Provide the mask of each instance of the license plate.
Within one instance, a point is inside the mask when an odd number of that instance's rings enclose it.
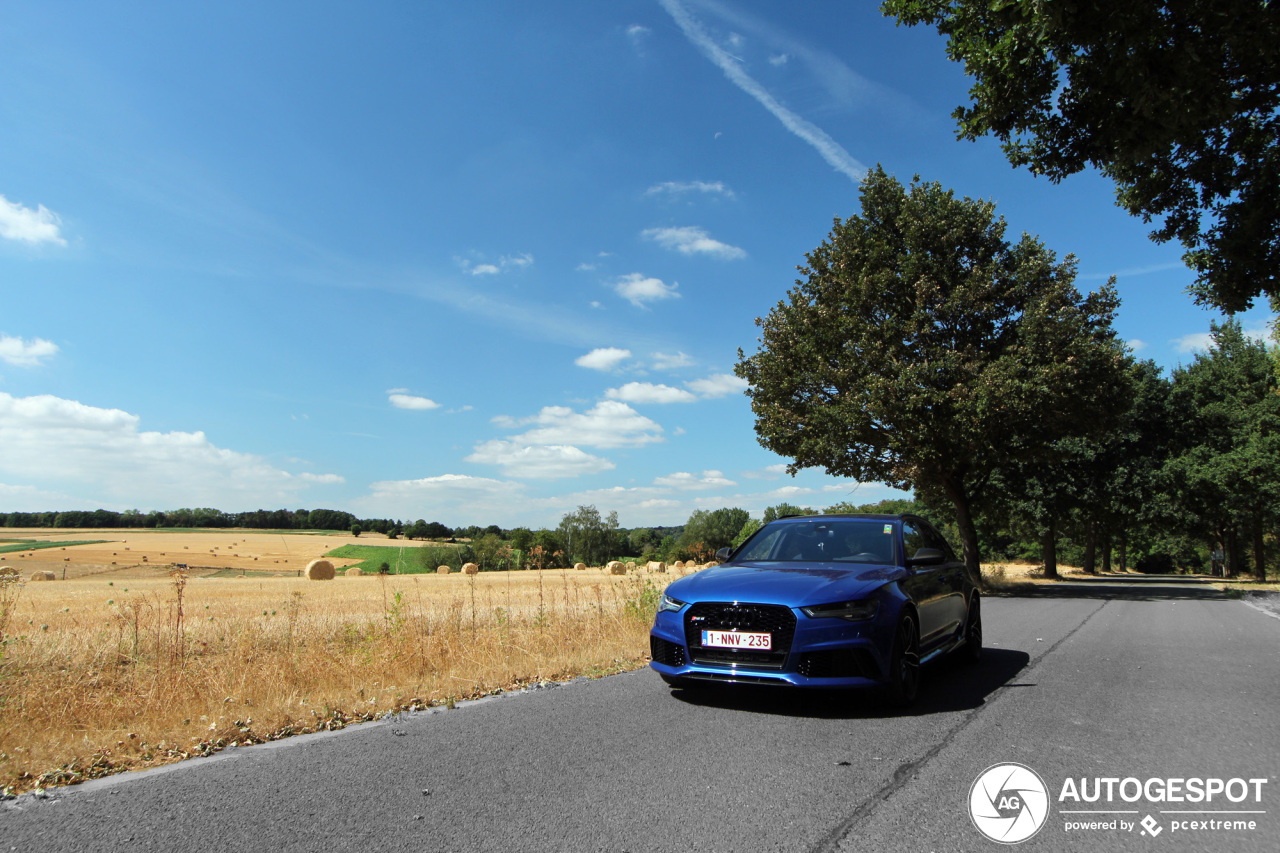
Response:
[[[745,648],[765,650],[771,650],[771,633],[703,630],[702,635],[702,646],[707,647],[734,648]]]

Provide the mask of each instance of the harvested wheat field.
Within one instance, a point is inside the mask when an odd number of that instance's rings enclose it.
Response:
[[[474,697],[532,682],[635,668],[645,662],[648,629],[660,590],[675,576],[637,571],[622,577],[574,570],[347,576],[337,559],[338,577],[320,582],[297,576],[310,561],[351,538],[284,536],[289,576],[227,573],[229,560],[273,559],[269,535],[231,531],[226,534],[127,534],[107,545],[68,547],[20,559],[6,553],[5,564],[20,567],[21,576],[0,583],[0,788],[17,792],[210,753],[232,744],[246,744],[375,718],[391,711]],[[22,582],[51,552],[59,563],[70,552],[90,559],[67,560],[67,581]],[[197,550],[231,553],[172,576],[165,560]],[[148,556],[124,566],[103,569],[99,554]],[[66,531],[39,531],[55,542],[74,538]]]
[[[29,542],[34,547],[3,553],[3,562],[18,569],[24,577],[37,570],[53,571],[61,580],[102,575],[119,577],[150,576],[154,568],[185,563],[193,575],[233,571],[293,574],[304,572],[309,562],[344,544],[385,544],[385,537],[368,534],[356,539],[348,534],[277,533],[245,530],[176,532],[129,529],[3,529],[0,533],[0,545]],[[332,560],[339,570],[356,561]],[[56,547],[38,547],[53,542]]]

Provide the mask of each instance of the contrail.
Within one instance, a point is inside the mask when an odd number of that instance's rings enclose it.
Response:
[[[785,107],[740,67],[737,60],[715,43],[699,22],[676,0],[658,0],[664,8],[670,14],[689,40],[699,47],[710,60],[720,68],[729,80],[755,99],[777,118],[788,130],[810,145],[838,172],[859,184],[868,169],[853,157],[823,130]]]

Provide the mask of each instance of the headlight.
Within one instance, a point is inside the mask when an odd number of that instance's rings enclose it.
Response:
[[[677,611],[685,606],[685,602],[676,599],[664,593],[661,598],[658,607],[658,612],[669,611]]]
[[[877,615],[879,603],[877,600],[857,600],[800,608],[805,615],[814,618],[839,618],[854,622],[871,620]]]

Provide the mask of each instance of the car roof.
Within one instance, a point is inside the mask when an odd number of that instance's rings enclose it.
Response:
[[[771,524],[780,522],[793,521],[840,519],[861,519],[877,521],[900,521],[907,517],[914,517],[907,514],[842,513],[832,513],[830,514],[796,515],[783,516],[771,522]]]

